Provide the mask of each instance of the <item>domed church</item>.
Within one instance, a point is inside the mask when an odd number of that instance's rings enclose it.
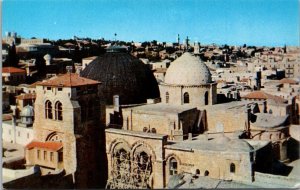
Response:
[[[187,52],[175,60],[167,70],[164,83],[161,83],[159,87],[160,88],[162,103],[177,105],[189,104],[197,107],[207,105],[211,105],[217,103],[216,83],[212,83],[211,74],[208,68],[200,59],[200,58],[188,52]]]
[[[128,104],[132,104],[145,103],[148,99],[159,98],[159,90],[158,85],[154,76],[151,70],[144,64],[138,59],[126,52],[126,49],[119,46],[112,46],[107,49],[106,53],[100,56],[93,61],[82,71],[81,76],[87,78],[102,82],[100,92],[102,97],[104,98],[107,105],[111,105],[113,100],[113,95],[119,95],[121,105]]]

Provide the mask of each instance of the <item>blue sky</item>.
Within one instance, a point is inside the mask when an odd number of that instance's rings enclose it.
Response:
[[[117,33],[117,39],[127,41],[147,41],[154,40],[170,42],[175,42],[179,33],[181,37],[181,41],[188,36],[193,41],[199,41],[204,44],[216,43],[220,44],[241,45],[245,43],[248,45],[265,45],[272,46],[295,45],[299,46],[299,0],[75,0],[3,0],[2,9],[2,32],[4,35],[6,31],[14,31],[23,37],[28,38],[33,37],[55,39],[68,39],[74,36],[84,37],[114,39],[114,33]]]

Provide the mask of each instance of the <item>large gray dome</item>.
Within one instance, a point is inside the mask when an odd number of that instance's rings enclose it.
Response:
[[[152,72],[148,66],[144,64],[138,59],[127,53],[120,51],[110,51],[100,56],[93,61],[82,71],[81,76],[91,79],[99,81],[103,84],[100,85],[100,91],[101,95],[105,98],[106,104],[112,104],[114,95],[119,95],[120,99],[120,104],[129,104],[144,103],[149,98],[159,98],[159,92],[158,85],[154,76]]]
[[[171,64],[166,73],[165,79],[164,83],[174,85],[181,85],[186,86],[201,85],[211,83],[211,74],[207,66],[200,59],[200,58],[195,56],[188,52],[187,52],[178,58],[173,62]]]

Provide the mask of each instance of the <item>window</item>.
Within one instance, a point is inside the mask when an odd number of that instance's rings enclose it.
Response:
[[[58,91],[62,91],[62,88],[58,88]]]
[[[169,103],[169,94],[170,93],[166,92],[166,103]]]
[[[63,152],[59,152],[58,155],[58,161],[61,162],[63,161]]]
[[[152,128],[151,131],[152,133],[156,133],[156,129],[154,128]]]
[[[230,171],[231,173],[235,173],[235,164],[231,163],[230,166]]]
[[[209,174],[209,171],[206,170],[204,174],[206,176],[210,175]]]
[[[51,90],[51,87],[47,87],[47,90]]]
[[[44,151],[44,160],[47,160],[47,153],[48,152]]]
[[[37,158],[40,159],[40,150],[37,150]]]
[[[148,130],[147,126],[146,128],[145,126],[143,129],[143,132],[147,132]]]
[[[177,173],[177,169],[178,165],[177,167],[177,162],[175,158],[171,158],[169,162],[170,167],[169,165],[169,171],[170,175],[176,175]]]
[[[196,169],[196,174],[199,175],[200,175],[200,170],[198,169]]]
[[[61,102],[57,101],[59,102],[56,102],[55,107],[55,119],[58,120],[63,120],[62,111],[62,106]]]
[[[208,92],[205,92],[205,105],[208,105]]]
[[[184,94],[184,102],[185,104],[189,103],[189,95],[186,91]]]
[[[45,117],[49,119],[52,119],[53,118],[52,111],[52,104],[48,99],[45,104]]]
[[[54,159],[54,153],[52,152],[50,152],[50,161],[53,161]]]

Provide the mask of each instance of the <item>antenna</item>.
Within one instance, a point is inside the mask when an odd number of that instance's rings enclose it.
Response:
[[[70,85],[71,83],[71,76],[72,70],[72,66],[66,66],[67,73],[69,73]]]

